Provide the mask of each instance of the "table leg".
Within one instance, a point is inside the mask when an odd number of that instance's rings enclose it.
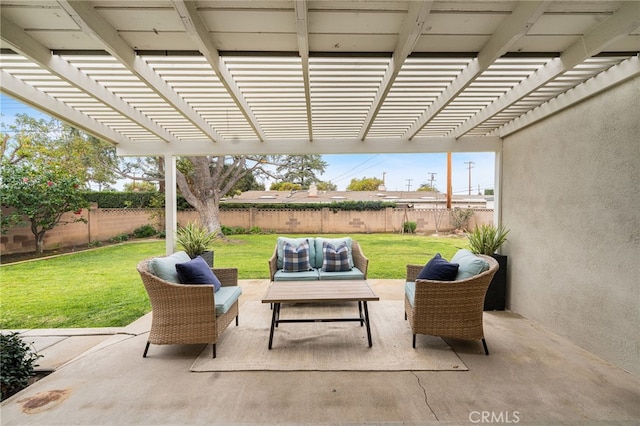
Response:
[[[362,306],[362,302],[360,301],[358,301],[358,304],[359,316],[361,319],[360,323],[362,327],[364,325],[363,316]]]
[[[370,324],[368,310],[367,302],[365,301],[363,302],[364,306],[365,322],[366,324],[367,332],[369,347],[372,347],[372,340],[370,328]]]
[[[273,307],[272,314],[272,320],[270,330],[270,335],[268,349],[271,350],[272,348],[272,344],[274,332],[274,330],[279,309],[280,305],[279,303],[275,303]]]

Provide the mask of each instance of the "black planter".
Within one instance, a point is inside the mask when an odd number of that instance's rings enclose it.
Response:
[[[213,268],[214,260],[214,252],[212,251],[206,251],[199,255],[207,262],[207,264],[212,268]]]
[[[507,255],[492,254],[491,256],[499,263],[499,268],[492,280],[486,294],[484,304],[484,311],[490,311],[497,310],[501,311],[505,310],[506,299],[507,265]]]

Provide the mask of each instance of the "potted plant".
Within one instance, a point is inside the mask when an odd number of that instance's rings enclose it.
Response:
[[[493,225],[483,225],[479,227],[477,225],[468,236],[470,251],[477,254],[481,254],[491,256],[498,262],[499,268],[492,280],[485,296],[484,310],[505,310],[507,279],[507,256],[496,253],[506,240],[509,230],[501,225],[497,227]]]
[[[178,229],[176,235],[176,242],[192,259],[201,256],[206,260],[209,266],[213,267],[213,252],[210,247],[215,239],[215,234],[211,233],[206,227],[198,223],[191,222],[186,225]]]

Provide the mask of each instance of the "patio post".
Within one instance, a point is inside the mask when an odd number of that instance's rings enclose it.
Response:
[[[169,255],[175,252],[176,246],[175,240],[177,228],[177,198],[176,175],[176,157],[171,154],[164,154],[165,170],[165,214],[166,254]]]

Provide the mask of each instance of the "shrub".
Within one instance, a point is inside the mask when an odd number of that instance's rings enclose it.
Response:
[[[417,222],[407,221],[403,223],[403,231],[406,233],[415,233],[417,226]]]
[[[121,233],[111,238],[111,242],[117,243],[122,242],[128,241],[130,238],[129,234],[125,233]]]
[[[133,232],[134,237],[139,238],[147,238],[156,235],[157,233],[154,227],[148,224],[146,224],[135,229]]]
[[[255,227],[251,227],[249,231],[250,234],[260,234],[262,233],[262,229],[260,227],[254,226]]]
[[[455,230],[463,230],[467,228],[467,223],[470,218],[474,215],[474,211],[470,209],[462,209],[457,207],[449,211],[452,224]]]
[[[0,382],[1,401],[27,387],[29,379],[35,375],[34,367],[38,365],[34,362],[42,356],[35,354],[33,347],[25,343],[19,336],[18,332],[12,332],[8,334],[0,334],[0,363],[2,372]]]

